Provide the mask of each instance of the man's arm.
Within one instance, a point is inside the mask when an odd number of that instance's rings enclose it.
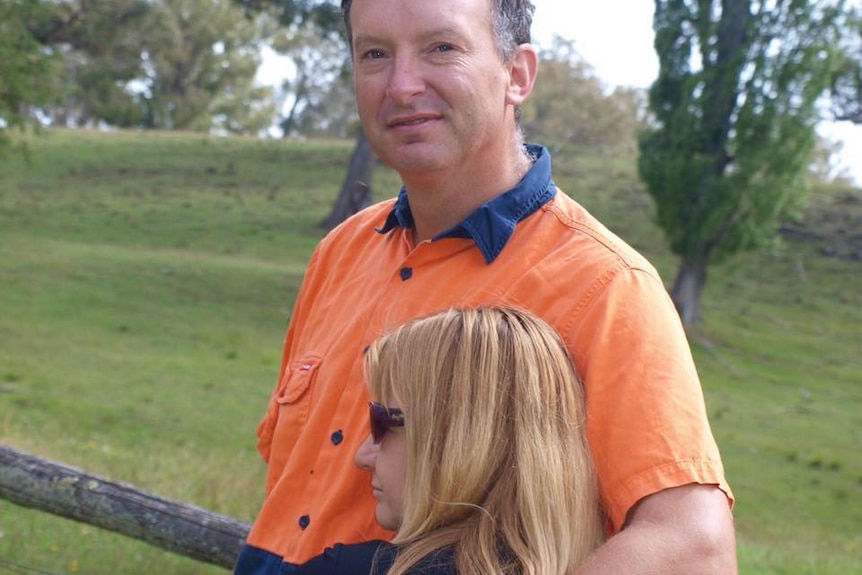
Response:
[[[726,495],[716,486],[691,484],[661,491],[642,499],[630,513],[626,526],[594,552],[574,575],[659,575],[737,575],[736,548],[733,521]]]

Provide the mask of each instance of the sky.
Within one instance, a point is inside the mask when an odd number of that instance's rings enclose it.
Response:
[[[609,86],[624,85],[647,88],[657,76],[659,63],[653,48],[652,18],[654,4],[652,0],[533,0],[536,7],[533,26],[533,41],[541,45],[547,45],[554,34],[574,41],[576,49],[596,70],[600,78]]]
[[[597,75],[607,87],[628,86],[647,88],[657,76],[659,64],[653,48],[652,18],[654,7],[654,0],[533,0],[536,7],[533,29],[533,41],[541,46],[548,46],[554,34],[573,41],[576,49],[595,70]],[[862,186],[862,127],[844,123],[822,123],[818,131],[828,139],[842,142],[838,169],[853,178]],[[862,5],[862,0],[849,0],[854,4]],[[273,61],[266,58],[264,68]]]

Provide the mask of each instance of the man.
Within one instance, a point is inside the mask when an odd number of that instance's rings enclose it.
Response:
[[[529,0],[342,0],[351,47],[358,109],[365,133],[380,159],[399,173],[405,186],[398,198],[365,209],[324,238],[310,260],[286,337],[279,380],[258,430],[258,449],[268,464],[265,501],[237,563],[236,573],[277,573],[320,553],[327,545],[388,537],[375,523],[369,479],[352,465],[352,455],[367,434],[367,395],[361,371],[363,348],[385,331],[409,319],[454,306],[505,304],[528,308],[550,323],[563,337],[583,377],[587,403],[587,431],[599,478],[609,540],[580,568],[578,574],[621,573],[736,573],[735,544],[730,504],[732,499],[708,424],[700,385],[679,319],[653,267],[553,185],[548,150],[523,144],[516,120],[518,107],[530,95],[537,72],[537,54],[528,41],[533,8]]]

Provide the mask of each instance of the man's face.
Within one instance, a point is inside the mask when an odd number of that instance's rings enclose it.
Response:
[[[366,135],[380,159],[403,175],[424,175],[430,172],[461,167],[471,170],[495,161],[501,151],[509,149],[512,121],[507,115],[509,71],[499,56],[491,30],[489,0],[354,0],[350,14],[353,37],[354,77],[358,109]]]

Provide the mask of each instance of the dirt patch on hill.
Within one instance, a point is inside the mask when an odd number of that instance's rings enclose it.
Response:
[[[826,256],[850,260],[862,261],[862,189],[842,186],[837,188],[815,190],[812,195],[812,199],[801,221],[783,224],[779,231],[785,238],[811,242],[817,245],[817,249]]]

